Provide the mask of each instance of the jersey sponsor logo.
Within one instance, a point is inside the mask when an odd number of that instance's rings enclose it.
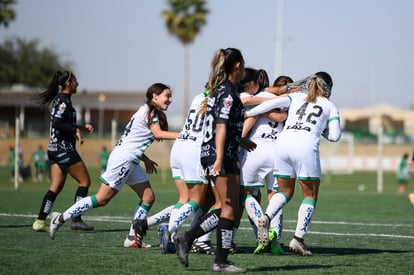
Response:
[[[210,146],[211,145],[208,144],[204,145],[201,147],[200,158],[206,157],[210,156]]]
[[[231,95],[228,95],[223,101],[223,105],[221,111],[222,114],[227,115],[230,113],[230,110],[233,104],[233,97],[232,99]]]
[[[58,115],[62,115],[65,111],[67,106],[66,105],[64,102],[62,103],[58,106],[58,110],[57,113]]]
[[[287,126],[286,130],[287,129],[302,130],[306,131],[311,132],[311,128],[307,126],[303,126],[303,122],[296,122],[296,124],[294,125]]]

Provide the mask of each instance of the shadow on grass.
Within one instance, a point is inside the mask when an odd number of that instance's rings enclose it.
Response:
[[[122,232],[127,232],[129,231],[125,228],[113,229],[96,229],[95,227],[95,229],[91,231],[73,230],[73,231],[77,232],[75,231],[86,233],[94,234],[103,233]],[[12,224],[6,225],[2,224],[4,225],[0,225],[0,229],[7,229],[26,228],[32,228],[32,224],[23,224],[17,225],[19,224]],[[65,226],[71,227],[70,226],[70,221],[69,223],[68,221],[67,226],[65,222]]]
[[[31,229],[32,225],[33,224],[21,225],[17,225],[13,224],[15,225],[0,225],[0,229],[3,228],[7,229],[8,228],[21,228],[30,227]]]
[[[323,256],[330,255],[362,255],[371,254],[392,253],[407,253],[411,251],[403,250],[385,250],[381,249],[359,248],[336,248],[328,247],[330,248],[318,247],[312,247],[311,252],[315,255],[325,255]]]
[[[273,266],[257,268],[247,269],[247,273],[263,272],[276,271],[286,271],[303,270],[310,269],[308,270],[325,269],[333,268],[335,266],[331,265],[288,265],[286,266],[276,266],[278,267]]]
[[[403,253],[407,253],[412,252],[407,250],[387,250],[381,249],[359,248],[336,248],[328,247],[330,248],[320,247],[310,247],[311,250],[314,256],[326,256],[333,255],[331,256],[344,255],[362,255],[373,254],[392,253],[396,254]],[[240,249],[241,253],[253,253],[255,247],[247,246],[238,246],[238,249]],[[289,251],[289,247],[283,245],[283,248],[287,255],[296,255],[301,256],[294,252]]]

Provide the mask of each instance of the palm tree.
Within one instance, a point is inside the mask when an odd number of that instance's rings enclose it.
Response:
[[[2,25],[6,28],[8,27],[10,22],[14,20],[15,20],[16,14],[12,6],[17,3],[16,0],[0,0],[0,28]]]
[[[187,113],[189,93],[188,74],[188,45],[193,42],[196,36],[201,30],[202,26],[206,24],[206,16],[209,12],[205,5],[206,5],[205,0],[168,0],[169,5],[169,9],[162,12],[162,15],[164,19],[169,33],[178,38],[184,47],[183,67],[184,71],[183,101],[183,113],[184,121]]]

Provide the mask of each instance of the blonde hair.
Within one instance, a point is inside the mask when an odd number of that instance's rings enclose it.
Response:
[[[232,73],[234,66],[237,62],[244,62],[243,56],[239,50],[234,48],[228,48],[224,49],[220,49],[215,52],[211,64],[211,70],[206,89],[210,89],[209,97],[214,97],[220,85],[225,81],[226,81],[230,73]],[[201,105],[199,114],[205,114],[207,110],[208,98],[207,96]]]
[[[318,96],[329,98],[331,94],[331,90],[333,85],[331,76],[328,73],[324,72],[319,72],[312,76],[312,77],[309,85],[307,98],[306,99],[307,102],[316,102],[316,100]]]

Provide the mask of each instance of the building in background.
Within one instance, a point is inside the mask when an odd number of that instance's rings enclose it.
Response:
[[[96,133],[101,137],[110,135],[112,128],[112,121],[116,121],[116,129],[118,132],[122,131],[132,115],[146,100],[145,95],[145,91],[133,91],[129,92],[121,91],[78,91],[77,95],[72,98],[73,104],[77,111],[79,124],[90,123],[94,126]],[[4,88],[0,89],[0,136],[5,137],[9,137],[14,136],[16,118],[20,118],[20,125],[21,135],[26,137],[41,136],[48,136],[50,110],[43,108],[35,102],[31,100],[31,96],[36,93],[36,89],[22,86],[14,86],[11,88]]]

